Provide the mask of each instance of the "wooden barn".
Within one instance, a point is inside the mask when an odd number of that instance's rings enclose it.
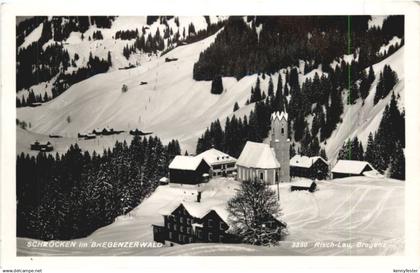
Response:
[[[363,176],[365,172],[376,171],[373,166],[369,163],[365,161],[349,160],[338,160],[336,164],[333,168],[331,172],[332,172],[332,177],[333,179],[346,177],[357,176]]]
[[[187,184],[199,184],[205,182],[211,169],[210,165],[204,160],[205,159],[189,156],[185,156],[177,155],[172,161],[169,166],[169,177],[170,183]],[[204,175],[207,174],[207,176]]]
[[[204,159],[211,167],[211,172],[212,176],[225,176],[230,175],[237,170],[235,164],[237,160],[237,159],[233,157],[214,148],[213,148],[196,155],[198,156],[195,157]]]
[[[257,179],[261,179],[267,183],[271,184],[279,182],[280,163],[278,161],[274,149],[267,144],[263,143],[259,143],[247,141],[245,146],[241,154],[236,163],[237,171],[237,179],[241,181]]]
[[[306,177],[306,178],[322,180],[328,177],[329,170],[329,166],[328,162],[323,159],[322,157],[318,156],[311,157],[296,155],[290,159],[290,175],[293,177]]]
[[[232,243],[237,242],[236,236],[228,233],[229,226],[227,221],[228,213],[224,207],[211,207],[206,203],[189,203],[185,202],[174,206],[176,207],[170,206],[165,208],[160,212],[163,217],[163,222],[157,223],[153,225],[153,231],[154,241],[171,245],[176,244],[201,243]]]
[[[45,142],[40,142],[36,141],[30,145],[31,150],[34,150],[44,152],[48,152],[53,151],[53,147],[51,143],[49,141]]]

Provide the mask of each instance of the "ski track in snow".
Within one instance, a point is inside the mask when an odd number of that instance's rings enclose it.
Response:
[[[289,234],[279,246],[270,248],[239,244],[194,244],[157,248],[60,248],[29,248],[25,246],[27,242],[33,240],[25,238],[17,238],[17,252],[19,256],[74,255],[78,256],[129,255],[149,256],[162,255],[289,255],[398,255],[404,252],[404,227],[400,225],[404,222],[404,182],[396,180],[361,177],[354,177],[327,181],[322,181],[318,183],[320,190],[312,194],[307,192],[290,192],[290,185],[295,182],[280,184],[280,202],[284,219],[288,225]],[[162,217],[159,213],[163,207],[182,201],[193,192],[194,188],[176,185],[159,186],[153,194],[127,215],[117,217],[114,223],[99,229],[87,237],[74,240],[76,242],[119,242],[130,241],[153,242],[152,224],[162,223]],[[239,183],[231,179],[217,178],[210,181],[203,193],[202,202],[208,202],[215,206],[223,204],[234,195]],[[317,242],[330,242],[332,241],[353,244],[360,242],[367,243],[381,242],[385,243],[385,247],[373,248],[325,248],[313,246]],[[308,242],[308,248],[293,248],[293,242]]]

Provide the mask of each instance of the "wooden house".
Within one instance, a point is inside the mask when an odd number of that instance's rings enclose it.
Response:
[[[233,157],[214,148],[212,148],[197,155],[196,156],[197,158],[201,158],[205,160],[211,167],[211,172],[212,176],[223,176],[232,175],[236,170],[235,164],[237,159]]]
[[[44,152],[48,152],[53,151],[53,147],[51,143],[49,141],[45,142],[40,142],[36,141],[30,145],[31,150],[41,151]]]
[[[162,243],[175,244],[202,243],[232,243],[237,241],[237,237],[227,232],[229,228],[227,218],[228,214],[224,207],[209,207],[208,204],[200,203],[188,203],[184,202],[175,206],[176,207],[170,206],[161,211],[163,218],[163,222],[159,223],[153,225],[153,231],[154,241]]]
[[[318,156],[311,157],[296,155],[290,159],[290,175],[293,177],[306,177],[306,178],[322,180],[328,177],[329,170],[329,166],[328,162],[323,159],[322,157]]]
[[[375,171],[377,172],[371,164],[365,161],[349,160],[338,160],[336,164],[333,168],[331,172],[332,172],[332,177],[333,179],[346,177],[356,176],[360,176],[364,175],[365,172]]]
[[[186,156],[177,155],[172,161],[169,166],[169,177],[170,183],[187,184],[194,184],[194,185],[206,182],[208,178],[204,174],[209,174],[211,169],[210,165],[203,159],[198,157]]]

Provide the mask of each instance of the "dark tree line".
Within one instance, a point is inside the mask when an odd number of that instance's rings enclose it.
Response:
[[[405,147],[405,111],[401,112],[398,108],[396,97],[392,93],[391,102],[384,108],[383,116],[377,131],[369,136],[366,151],[365,159],[373,165],[377,169],[382,172],[389,171],[390,178],[405,179],[405,156],[403,150]]]
[[[94,31],[92,35],[93,40],[103,40],[103,36],[101,31],[99,30],[95,31]]]
[[[380,72],[378,84],[377,83],[374,99],[374,104],[376,104],[379,100],[384,98],[387,97],[398,81],[398,76],[396,72],[392,70],[390,66],[389,65],[385,65],[383,70],[384,71]]]
[[[178,141],[171,141],[168,146],[164,146],[158,137],[142,138],[135,136],[130,145],[125,142],[117,142],[113,148],[104,150],[103,155],[81,151],[77,144],[71,146],[64,155],[40,153],[35,157],[23,153],[17,157],[17,236],[46,240],[65,240],[87,236],[98,228],[112,223],[117,216],[127,213],[141,203],[143,199],[150,195],[158,185],[159,178],[167,174],[169,160],[180,153]]]
[[[390,103],[385,108],[379,127],[377,131],[369,134],[366,151],[364,151],[362,144],[357,137],[347,140],[339,152],[338,159],[355,160],[364,160],[370,163],[379,171],[383,173],[388,172],[389,177],[399,179],[405,179],[405,156],[403,150],[405,146],[405,113],[398,110],[397,101],[393,93]]]
[[[42,23],[48,20],[48,16],[34,16],[20,22],[16,27],[16,46],[19,47],[24,41],[26,36],[28,35]]]
[[[134,30],[120,30],[115,33],[115,39],[128,40],[134,39],[140,36],[139,35],[138,29]]]
[[[28,88],[36,84],[50,80],[67,69],[71,64],[72,61],[67,51],[63,47],[62,42],[68,38],[71,32],[76,31],[83,33],[88,29],[90,25],[95,24],[100,28],[110,27],[114,18],[113,16],[95,16],[91,17],[85,16],[55,16],[50,20],[45,17],[32,17],[37,19],[26,20],[17,25],[17,39],[19,40],[21,36],[25,37],[33,28],[43,22],[42,32],[39,40],[34,42],[25,48],[17,49],[16,56],[17,60],[16,71],[16,79],[17,91],[24,88]],[[104,38],[99,30],[94,33],[95,38],[100,39]],[[57,41],[43,48],[44,44],[51,40]],[[91,73],[93,76],[97,73]]]
[[[193,77],[197,80],[212,80],[215,75],[233,76],[239,79],[245,76],[260,72],[275,73],[281,68],[298,65],[299,60],[305,60],[311,68],[322,64],[323,69],[329,66],[331,62],[344,54],[348,54],[349,37],[351,39],[352,53],[356,53],[357,48],[360,52],[360,62],[362,67],[377,62],[386,56],[377,56],[380,47],[389,41],[390,34],[404,38],[403,16],[389,16],[384,22],[384,28],[368,29],[368,23],[370,16],[327,16],[320,17],[316,16],[276,16],[248,16],[248,22],[251,26],[247,25],[242,18],[233,16],[228,19],[223,29],[211,46],[201,53],[199,59],[194,66]],[[398,22],[396,29],[392,28],[390,22]],[[261,32],[256,30],[262,26]]]

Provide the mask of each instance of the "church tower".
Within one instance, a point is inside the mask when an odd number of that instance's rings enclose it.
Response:
[[[290,155],[289,157],[290,149],[290,141],[288,138],[288,114],[282,111],[283,112],[273,112],[271,116],[271,129],[270,136],[271,138],[270,143],[270,147],[274,149],[275,153],[277,159],[280,164],[279,182],[290,182]]]

